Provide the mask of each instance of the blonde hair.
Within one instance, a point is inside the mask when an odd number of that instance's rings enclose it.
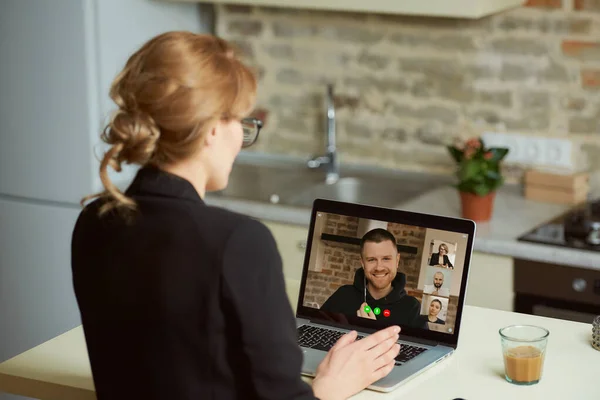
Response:
[[[439,246],[438,252],[440,248],[441,249],[444,249],[446,253],[449,253],[449,249],[447,245],[445,243],[441,243]]]
[[[241,119],[247,116],[254,106],[257,85],[255,74],[237,58],[233,46],[216,36],[179,31],[163,33],[150,40],[131,56],[112,84],[109,95],[119,107],[101,134],[101,140],[110,146],[103,156],[100,166],[100,177],[105,191],[84,197],[81,201],[82,206],[88,200],[98,197],[106,200],[99,210],[101,215],[113,209],[125,213],[137,210],[137,202],[124,194],[113,184],[108,175],[108,166],[120,173],[122,163],[159,166],[186,159],[197,151],[206,132],[219,120]]]

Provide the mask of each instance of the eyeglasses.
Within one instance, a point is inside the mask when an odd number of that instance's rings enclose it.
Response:
[[[263,123],[261,120],[254,118],[246,118],[241,121],[243,129],[243,142],[242,147],[246,148],[250,146],[255,143],[258,137],[261,127],[262,129]]]

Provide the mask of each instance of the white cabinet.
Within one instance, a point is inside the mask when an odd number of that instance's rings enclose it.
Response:
[[[302,273],[306,248],[306,241],[308,233],[308,227],[263,220],[262,222],[271,230],[282,258],[284,276],[286,283],[286,292],[292,308],[295,312],[298,299],[298,295]]]
[[[89,111],[92,107],[88,87],[85,13],[86,9],[79,0],[66,0],[49,2],[14,0],[2,2],[0,16],[0,51],[1,56],[0,85],[2,92],[0,103],[0,194],[76,204],[85,195],[92,191],[91,177],[96,171],[92,158],[92,151],[88,133],[93,126],[99,138],[100,126],[99,121],[92,121]]]
[[[286,292],[291,306],[293,311],[296,312],[297,308],[298,299],[300,288],[300,280],[287,279],[285,280],[286,288]]]
[[[308,232],[308,227],[297,225],[268,221],[261,221],[270,229],[277,243],[278,249],[282,257],[284,274],[286,279],[299,280],[301,279],[305,253],[306,249],[306,243]]]
[[[479,18],[506,10],[523,5],[526,0],[379,0],[375,1],[353,0],[332,0],[328,1],[318,0],[165,0],[179,2],[183,1],[190,2],[198,2],[255,5],[260,6],[267,6],[331,10],[399,14],[427,16],[469,18]]]
[[[513,299],[514,295],[513,282],[513,259],[510,257],[474,252],[471,262],[466,300],[466,304],[476,306],[508,311],[513,311]]]
[[[0,362],[5,360],[56,336],[81,323],[73,290],[70,258],[71,234],[80,209],[76,207],[69,208],[0,199],[0,241]],[[0,399],[5,398],[0,393]]]

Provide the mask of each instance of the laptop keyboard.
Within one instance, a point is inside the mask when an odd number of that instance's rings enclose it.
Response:
[[[308,325],[303,325],[298,328],[298,344],[303,347],[311,348],[319,350],[329,351],[337,341],[345,333],[334,330]],[[402,343],[400,352],[396,358],[395,365],[402,365],[427,350],[426,348],[406,344]],[[363,339],[365,336],[358,335],[357,340]]]

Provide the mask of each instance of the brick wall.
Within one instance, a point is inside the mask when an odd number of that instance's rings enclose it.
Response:
[[[343,236],[352,237],[357,237],[358,230],[359,224],[359,219],[356,217],[344,216],[333,214],[326,214],[327,219],[323,231],[325,233]]]
[[[249,62],[259,69],[261,77],[258,106],[268,116],[265,131],[254,150],[307,157],[324,149],[323,100],[327,81],[335,84],[337,96],[338,140],[342,161],[448,173],[451,162],[444,147],[455,136],[490,128],[532,135],[567,137],[580,144],[595,168],[600,168],[600,15],[600,2],[596,0],[529,0],[526,7],[474,21],[386,15],[228,6],[217,6],[216,34],[240,44]]]
[[[446,324],[455,326],[457,308],[458,306],[458,302],[459,298],[455,296],[451,296],[449,302],[448,311],[446,320]]]
[[[361,267],[359,251],[357,246],[326,241],[321,242],[325,248],[324,252],[325,256],[324,265],[321,272],[308,271],[308,275],[305,296],[303,305],[311,307],[320,307],[340,286],[353,283],[354,274],[357,269]]]
[[[360,260],[360,255],[357,246],[327,241],[322,241],[321,244],[324,248],[324,255],[323,266],[321,272],[308,271],[306,290],[303,305],[311,307],[320,307],[330,296],[338,288],[342,285],[352,283],[355,270],[361,267]],[[326,219],[323,231],[325,233],[350,237],[358,237],[359,218],[354,217],[342,216],[334,214],[325,214]]]
[[[401,253],[400,270],[407,275],[407,289],[414,289],[417,287],[423,251],[424,251],[426,228],[422,227],[410,226],[392,223],[389,223],[388,228],[395,236],[398,244],[402,244],[417,247],[417,254],[413,254]]]

